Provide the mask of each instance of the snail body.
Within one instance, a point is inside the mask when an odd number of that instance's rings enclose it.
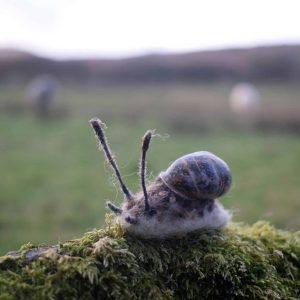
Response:
[[[221,159],[212,153],[205,151],[200,151],[185,155],[179,158],[172,163],[166,171],[161,172],[153,182],[146,186],[145,181],[145,175],[146,165],[145,156],[149,146],[152,135],[152,131],[147,131],[143,138],[142,151],[142,155],[140,167],[140,175],[142,186],[142,191],[135,194],[131,194],[123,182],[119,171],[107,145],[100,120],[93,118],[90,122],[94,129],[108,160],[112,166],[120,183],[125,196],[125,200],[120,208],[108,201],[107,206],[116,214],[116,220],[123,224],[127,233],[147,238],[164,238],[172,236],[182,236],[190,232],[208,229],[215,229],[224,227],[230,219],[231,215],[216,198],[224,194],[229,190],[232,179],[230,170],[227,164]]]

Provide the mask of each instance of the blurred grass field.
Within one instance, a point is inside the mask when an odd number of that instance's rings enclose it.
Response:
[[[1,86],[0,91],[0,245],[0,255],[12,250],[29,241],[37,243],[54,243],[79,236],[85,231],[102,225],[105,212],[105,201],[109,199],[117,203],[121,202],[122,196],[115,179],[98,149],[88,121],[93,116],[99,116],[108,126],[107,135],[126,182],[133,192],[139,189],[137,173],[141,137],[148,128],[155,129],[161,136],[154,138],[148,157],[149,180],[153,179],[162,170],[166,169],[171,161],[186,153],[202,150],[211,151],[224,159],[231,167],[234,181],[231,191],[221,199],[224,206],[234,210],[234,220],[251,223],[260,219],[269,220],[282,229],[300,230],[300,134],[284,130],[286,120],[299,120],[300,110],[300,86],[290,84],[258,85],[262,98],[261,113],[269,123],[267,130],[257,130],[249,118],[246,123],[232,114],[227,103],[231,85],[161,84],[162,85],[78,86],[62,87],[51,117],[46,120],[37,119],[25,96],[25,87]],[[280,124],[272,131],[272,124]]]

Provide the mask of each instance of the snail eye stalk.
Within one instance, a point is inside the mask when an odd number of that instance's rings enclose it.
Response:
[[[141,184],[144,196],[145,208],[145,212],[149,212],[150,211],[150,207],[148,199],[148,195],[147,193],[145,180],[146,174],[146,154],[149,148],[149,146],[152,136],[152,131],[148,130],[143,137],[142,146],[142,152],[140,164],[140,176]]]
[[[132,196],[130,192],[123,181],[121,177],[121,175],[116,163],[111,153],[111,151],[107,142],[105,134],[103,129],[101,120],[97,118],[94,118],[89,121],[95,132],[97,138],[103,150],[108,161],[113,169],[120,184],[123,192],[125,195],[127,200],[132,200]]]
[[[109,201],[107,203],[107,207],[116,214],[119,215],[123,213],[121,212],[123,212],[121,208],[118,207]]]

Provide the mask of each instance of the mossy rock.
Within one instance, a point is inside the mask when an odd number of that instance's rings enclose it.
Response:
[[[196,234],[191,234],[184,238],[163,240],[144,240],[124,235],[121,225],[112,223],[108,217],[107,228],[86,233],[82,238],[66,242],[52,247],[25,245],[19,251],[0,258],[0,299],[164,299],[300,299],[300,232],[292,233],[277,230],[267,223],[259,222],[250,227],[237,224],[232,224],[224,231],[208,231]]]

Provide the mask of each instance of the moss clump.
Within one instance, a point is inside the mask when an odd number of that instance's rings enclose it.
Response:
[[[109,218],[106,229],[88,232],[81,238],[48,248],[44,246],[38,247],[28,244],[19,251],[0,258],[0,299],[163,299],[300,299],[300,233],[290,233],[277,230],[265,222],[259,222],[250,227],[234,224],[222,232],[208,231],[201,234],[193,234],[181,239],[155,240],[144,240],[125,235],[119,224],[112,224]]]

